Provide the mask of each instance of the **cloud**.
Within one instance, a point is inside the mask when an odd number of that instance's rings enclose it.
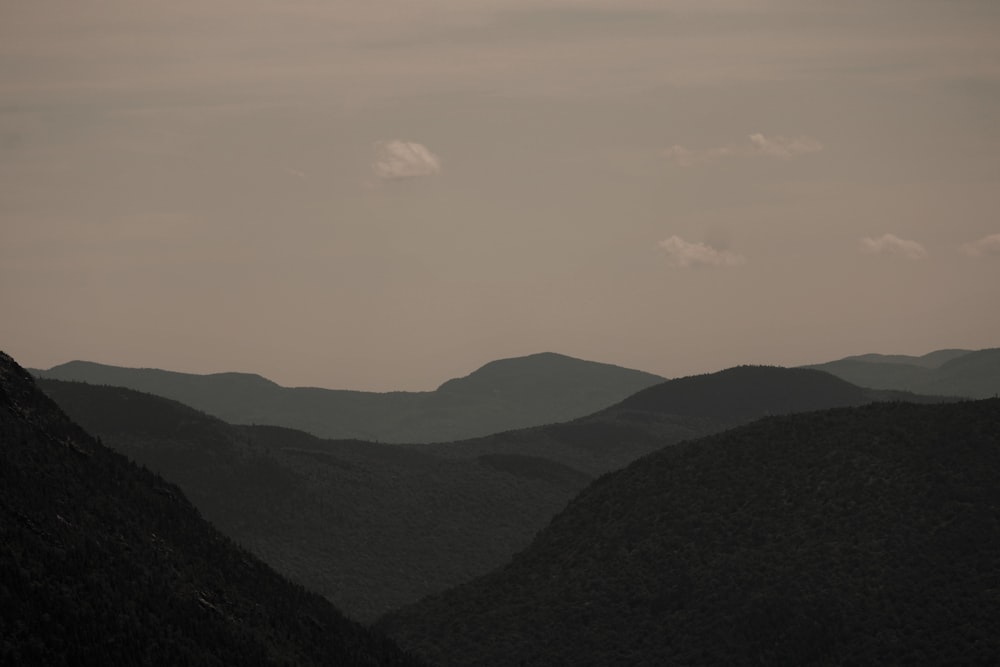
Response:
[[[683,167],[712,163],[719,159],[731,156],[763,156],[784,159],[791,159],[799,155],[818,152],[823,149],[823,144],[814,138],[805,136],[794,138],[779,136],[768,137],[761,133],[755,133],[748,136],[748,142],[704,149],[691,149],[678,145],[673,146],[663,152],[663,156]]]
[[[373,172],[382,180],[397,180],[431,176],[441,172],[441,159],[421,143],[394,140],[375,142],[375,159],[372,165]]]
[[[1000,256],[1000,234],[994,234],[982,238],[974,242],[968,243],[962,246],[963,251],[968,255],[976,257],[986,255],[996,255]]]
[[[745,257],[728,250],[720,250],[704,243],[690,243],[675,235],[660,242],[658,246],[663,249],[671,263],[675,266],[685,268],[704,266],[734,266],[745,263]]]
[[[823,144],[817,140],[809,137],[788,138],[780,136],[776,136],[769,138],[760,133],[754,133],[749,138],[755,153],[785,159],[789,159],[797,155],[818,152],[823,149]]]
[[[899,255],[911,260],[918,260],[927,256],[927,251],[921,244],[915,241],[902,239],[892,234],[885,234],[878,238],[866,237],[861,240],[861,252],[872,254]]]

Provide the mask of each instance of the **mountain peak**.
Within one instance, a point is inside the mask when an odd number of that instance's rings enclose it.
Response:
[[[730,368],[715,373],[691,376],[665,382],[636,393],[619,404],[619,408],[727,419],[749,419],[761,416],[861,404],[868,400],[863,389],[824,372],[811,369],[745,365]]]
[[[660,376],[611,364],[584,360],[549,351],[524,356],[500,359],[488,362],[468,375],[460,378],[454,378],[443,383],[436,391],[445,392],[458,390],[467,391],[474,388],[491,386],[495,389],[511,388],[527,389],[541,384],[555,383],[568,386],[583,381],[589,382],[604,381],[608,379],[637,381],[646,385],[663,380]]]

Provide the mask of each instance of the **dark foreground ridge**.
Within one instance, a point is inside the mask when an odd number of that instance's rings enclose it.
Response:
[[[478,580],[389,615],[377,625],[406,646],[444,665],[669,665],[997,664],[1000,660],[1000,590],[997,579],[1000,564],[1000,399],[937,405],[885,403],[764,419],[717,435],[663,449],[591,484],[511,564]]]
[[[9,357],[0,352],[0,665],[114,665],[137,664],[190,665],[412,665],[417,664],[388,640],[346,618],[322,598],[291,584],[208,525],[175,487],[103,446],[73,423],[36,388],[30,376]]]

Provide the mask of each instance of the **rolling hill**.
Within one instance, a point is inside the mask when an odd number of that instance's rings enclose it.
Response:
[[[828,372],[854,384],[872,388],[910,391],[923,394],[949,395],[970,398],[990,398],[1000,394],[1000,347],[976,351],[960,350],[939,350],[920,357],[911,357],[904,355],[888,355],[870,354],[851,357],[807,367]]]
[[[1000,598],[996,576],[1000,566],[1000,399],[940,405],[885,403],[764,419],[714,436],[665,448],[591,484],[510,564],[482,578],[389,615],[376,624],[410,649],[442,665],[687,665],[994,664],[1000,659]]]
[[[433,392],[394,392],[382,393],[312,388],[285,388],[257,375],[237,373],[197,375],[154,369],[121,368],[77,360],[45,370],[31,370],[37,377],[124,387],[173,399],[234,424],[267,424],[299,429],[321,437],[378,441],[395,443],[444,441],[481,436],[500,431],[570,420],[602,409],[643,388],[662,381],[663,377],[607,364],[585,361],[550,352],[491,362],[463,378],[450,379]]]
[[[905,392],[865,389],[818,370],[760,366],[740,366],[713,373],[670,380],[644,389],[608,408],[571,422],[502,433],[465,441],[411,446],[422,451],[455,458],[471,458],[494,454],[542,456],[595,476],[623,467],[637,458],[666,445],[720,431],[760,417],[835,407],[855,406],[877,401],[900,400],[919,402],[936,402],[956,400],[944,397],[920,396]]]
[[[324,599],[292,584],[226,538],[204,521],[178,488],[103,446],[70,420],[34,384],[30,376],[9,357],[0,352],[0,665],[196,664],[201,665],[417,665],[419,661],[404,654],[388,640],[347,619]]]

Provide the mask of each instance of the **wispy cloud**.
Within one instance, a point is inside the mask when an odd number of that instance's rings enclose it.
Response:
[[[923,245],[918,242],[911,240],[902,239],[892,234],[887,234],[877,238],[865,237],[861,240],[861,251],[868,254],[897,255],[912,260],[918,260],[927,257],[927,252]]]
[[[431,176],[441,172],[441,160],[423,144],[394,140],[375,142],[375,158],[372,164],[373,172],[382,180],[397,180]]]
[[[658,245],[666,254],[671,264],[681,268],[687,268],[703,266],[733,266],[742,264],[746,261],[743,256],[731,251],[723,249],[718,249],[704,243],[694,243],[686,241],[678,236],[674,235],[662,241]]]
[[[961,249],[967,254],[975,257],[987,255],[995,255],[1000,256],[1000,234],[992,234],[970,243],[964,244]]]
[[[733,156],[763,156],[784,159],[791,159],[799,155],[818,152],[823,149],[823,143],[813,138],[805,136],[793,138],[781,136],[766,136],[760,132],[747,136],[748,141],[741,143],[703,149],[690,149],[679,145],[675,145],[664,151],[662,155],[683,167],[712,163],[722,158]]]

